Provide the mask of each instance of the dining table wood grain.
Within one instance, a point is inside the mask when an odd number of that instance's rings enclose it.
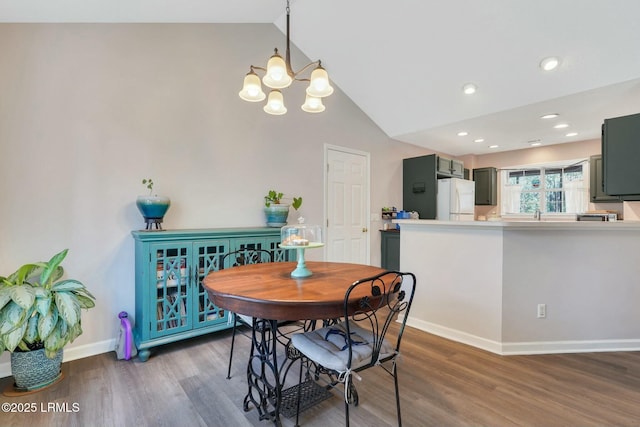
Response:
[[[209,273],[203,280],[203,284],[210,298],[217,307],[237,313],[265,319],[280,320],[312,320],[338,318],[344,316],[344,294],[351,284],[358,280],[374,276],[385,271],[383,268],[361,264],[334,262],[307,261],[307,268],[313,272],[311,276],[303,278],[292,278],[291,273],[296,267],[296,262],[279,262],[243,265]],[[365,295],[353,294],[354,301]]]

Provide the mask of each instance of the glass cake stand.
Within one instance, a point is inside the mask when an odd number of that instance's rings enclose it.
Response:
[[[312,272],[306,267],[305,256],[305,249],[312,249],[322,247],[324,246],[324,243],[318,242],[311,242],[306,245],[284,245],[280,244],[279,247],[283,249],[293,249],[297,250],[297,265],[295,269],[291,272],[291,277],[296,278],[302,278],[311,276]]]

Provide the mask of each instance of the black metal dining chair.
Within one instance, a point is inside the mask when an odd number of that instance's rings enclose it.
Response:
[[[243,265],[273,262],[273,256],[271,252],[265,249],[251,248],[245,248],[226,253],[222,259],[222,265],[225,269]],[[237,327],[239,323],[249,327],[253,327],[253,317],[236,313],[230,313],[233,318],[232,340],[229,358],[227,379],[230,379],[231,368]]]
[[[357,373],[375,366],[380,366],[394,378],[398,425],[401,426],[401,413],[397,369],[397,360],[400,353],[400,345],[415,291],[416,281],[414,274],[394,271],[388,271],[378,275],[356,281],[347,290],[344,299],[344,317],[341,322],[315,330],[291,335],[291,344],[301,354],[300,375],[299,381],[302,385],[303,368],[306,367],[307,380],[327,376],[330,388],[342,383],[344,387],[345,413],[346,426],[349,426],[349,404],[358,405],[358,393],[352,381],[353,377],[360,378]],[[394,340],[386,339],[392,322],[399,321],[399,330]],[[300,400],[300,392],[298,392],[296,416],[296,426],[299,426]]]

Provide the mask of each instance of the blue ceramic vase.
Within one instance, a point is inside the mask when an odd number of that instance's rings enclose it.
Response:
[[[266,219],[267,227],[281,227],[287,224],[287,220],[289,212],[289,205],[279,204],[273,204],[268,207],[264,207],[264,211]]]
[[[154,224],[157,229],[161,229],[160,223],[161,224],[164,216],[169,208],[171,203],[169,197],[159,196],[138,196],[136,202],[136,206],[144,218],[146,223],[147,229],[152,229]]]

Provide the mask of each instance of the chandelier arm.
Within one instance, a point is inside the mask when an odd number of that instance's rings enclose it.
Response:
[[[317,66],[321,65],[321,61],[320,60],[316,60],[304,66],[303,68],[296,72],[293,72],[292,76],[295,80],[300,81],[309,81],[309,79],[297,79],[296,76],[302,73],[308,69],[313,66]]]
[[[252,72],[255,70],[260,70],[265,72],[268,70],[265,67],[250,65],[250,68]]]

